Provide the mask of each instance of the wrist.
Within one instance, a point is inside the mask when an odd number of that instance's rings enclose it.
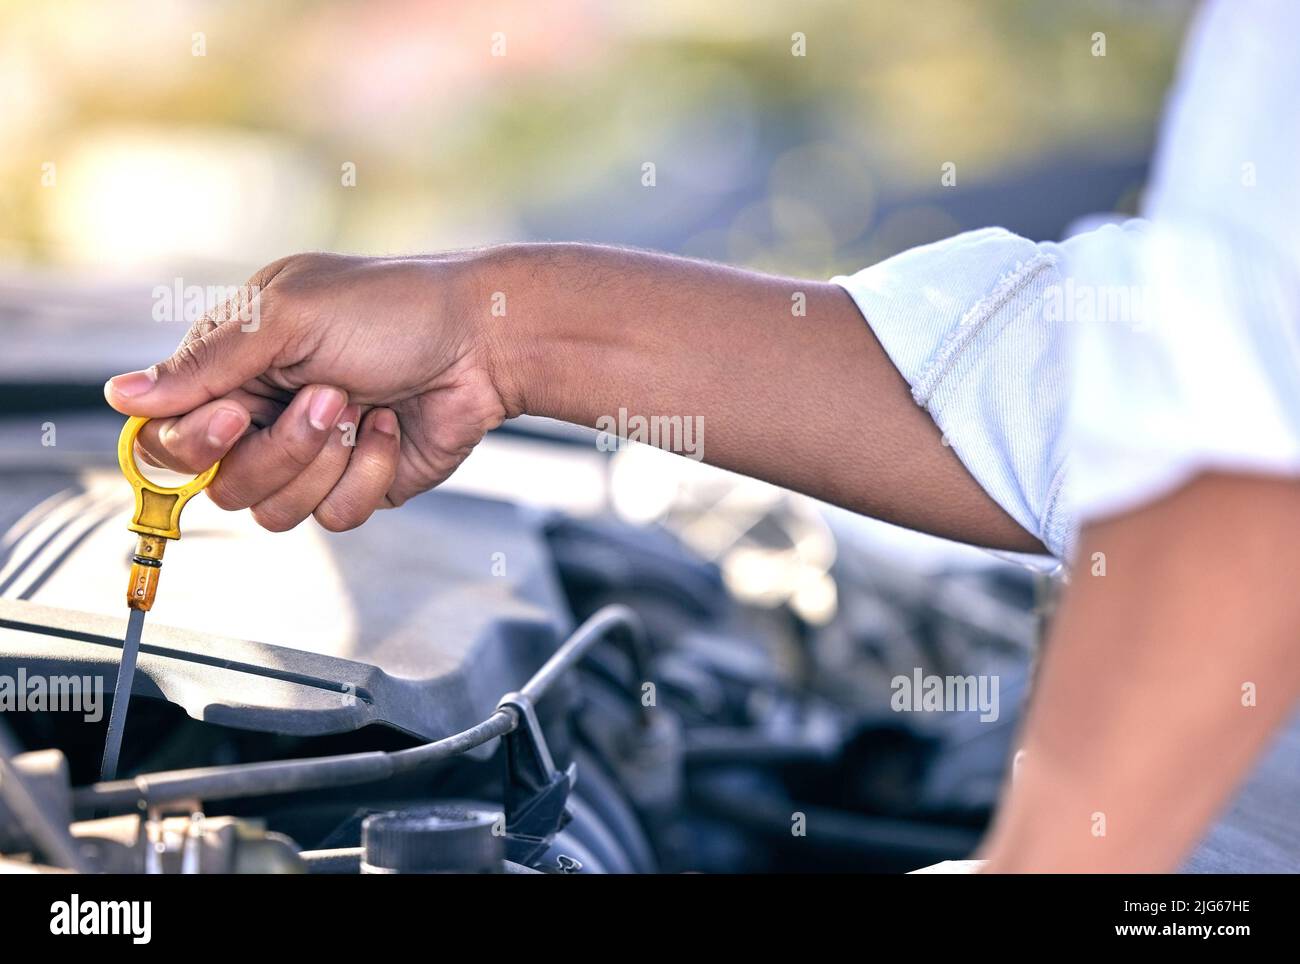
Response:
[[[458,309],[468,326],[481,364],[494,387],[508,418],[526,414],[573,418],[565,399],[573,397],[575,368],[581,368],[589,341],[584,334],[584,313],[561,301],[583,259],[582,244],[536,244],[516,243],[475,251],[462,265],[457,290]]]
[[[494,290],[500,287],[498,261],[502,247],[492,247],[438,256],[430,264],[430,301],[434,307],[430,314],[432,324],[448,331],[458,332],[463,345],[456,353],[484,378],[508,419],[525,413],[523,381],[513,358],[513,349],[501,323],[504,319],[493,314]]]

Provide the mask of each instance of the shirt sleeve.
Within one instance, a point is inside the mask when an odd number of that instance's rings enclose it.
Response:
[[[1027,240],[997,227],[964,234],[903,253],[851,275],[833,278],[853,299],[882,346],[911,387],[914,400],[928,411],[961,461],[993,499],[1058,557],[1066,553],[1073,526],[1060,495],[1066,472],[1065,426],[1069,372],[1061,320],[1044,320],[1046,295],[1063,283],[1063,261],[1060,246]]]
[[[1300,180],[1292,173],[1300,150],[1300,115],[1292,103],[1300,87],[1300,61],[1291,48],[1300,30],[1300,4],[1271,0],[1209,4],[1192,35],[1166,120],[1144,220],[1108,226],[1056,243],[1033,242],[998,228],[972,232],[903,253],[852,275],[834,278],[851,296],[882,345],[969,472],[1004,509],[1060,559],[1070,556],[1078,524],[1152,501],[1206,469],[1300,476]]]
[[[1149,229],[1080,239],[1071,250],[1073,363],[1068,431],[1075,466],[1071,481],[1072,512],[1081,520],[1108,515],[1151,501],[1205,470],[1300,475],[1300,180],[1294,174],[1300,151],[1300,116],[1295,107],[1300,78],[1294,38],[1300,34],[1300,4],[1270,0],[1208,4],[1194,27],[1164,124],[1145,210]]]

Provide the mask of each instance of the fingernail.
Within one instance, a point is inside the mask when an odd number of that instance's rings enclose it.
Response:
[[[398,435],[398,421],[395,415],[391,410],[385,409],[381,409],[375,414],[373,423],[376,430],[382,433],[395,437]]]
[[[338,420],[346,403],[346,398],[342,392],[332,387],[322,387],[316,389],[310,402],[308,415],[310,424],[317,430],[323,430],[333,427]]]
[[[244,429],[245,425],[245,420],[242,414],[232,409],[220,408],[212,415],[207,426],[207,443],[214,448],[226,449],[235,442]]]
[[[157,373],[154,367],[145,370],[132,372],[116,376],[110,379],[108,383],[109,388],[116,394],[125,398],[132,398],[145,394],[153,388],[157,381]]]

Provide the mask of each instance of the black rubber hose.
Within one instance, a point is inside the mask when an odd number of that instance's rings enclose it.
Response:
[[[181,800],[209,801],[269,795],[373,782],[440,762],[515,730],[519,718],[514,710],[504,706],[471,728],[432,743],[394,752],[379,751],[326,757],[202,768],[139,775],[132,779],[93,784],[73,791],[73,803],[78,812],[101,811],[108,813],[134,811],[142,804],[153,805]],[[578,627],[519,691],[535,703],[559,677],[574,667],[590,647],[618,628],[630,632],[633,657],[639,668],[643,663],[641,622],[633,610],[623,605],[610,605],[599,610]]]
[[[656,858],[640,821],[632,807],[613,779],[587,750],[581,748],[573,755],[578,767],[579,778],[574,793],[589,804],[629,856],[635,873],[653,873],[657,870]]]

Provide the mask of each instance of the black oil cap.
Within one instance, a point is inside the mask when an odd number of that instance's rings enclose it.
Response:
[[[373,814],[362,823],[362,873],[424,874],[435,873],[502,873],[506,838],[493,833],[493,827],[500,814],[452,804],[441,804],[415,810]]]

